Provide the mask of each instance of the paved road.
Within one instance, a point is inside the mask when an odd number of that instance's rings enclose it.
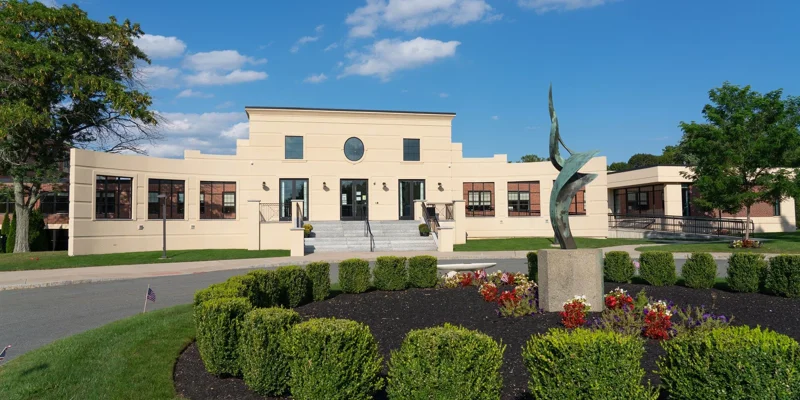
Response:
[[[231,276],[245,273],[250,269],[210,272],[198,274],[137,279],[30,289],[0,291],[0,345],[12,344],[7,360],[61,338],[73,335],[141,312],[148,283],[157,294],[157,303],[148,303],[148,311],[191,302],[195,291],[225,280]],[[462,262],[497,262],[497,268],[507,271],[527,272],[526,260],[514,259],[498,260],[466,260]],[[718,261],[720,277],[725,275],[725,261]],[[336,281],[338,273],[337,265],[333,264],[331,270],[332,280]],[[463,261],[449,260],[441,263],[457,263]],[[676,260],[680,270],[683,260]]]

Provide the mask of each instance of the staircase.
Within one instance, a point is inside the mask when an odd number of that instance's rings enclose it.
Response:
[[[309,223],[314,227],[312,237],[305,239],[305,253],[336,252],[370,252],[370,238],[365,236],[365,221],[313,221]],[[437,246],[432,236],[428,237],[419,236],[418,221],[369,221],[374,240],[374,251],[437,251]]]

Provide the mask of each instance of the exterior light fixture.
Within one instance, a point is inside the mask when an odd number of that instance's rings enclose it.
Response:
[[[323,182],[323,188],[324,190],[328,190],[328,186],[327,186],[326,182]]]
[[[389,189],[384,181],[382,184],[383,185],[383,189],[385,190],[389,190]]]
[[[267,186],[265,181],[263,181],[262,184],[262,189],[266,191],[269,191],[269,187]]]
[[[443,187],[441,182],[438,183],[438,188],[440,191],[443,190]]]

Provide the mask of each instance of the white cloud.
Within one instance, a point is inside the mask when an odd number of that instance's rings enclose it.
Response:
[[[254,81],[263,80],[268,78],[268,74],[260,71],[244,70],[237,69],[226,74],[215,71],[204,71],[191,75],[185,77],[187,83],[191,85],[219,85],[234,84]]]
[[[231,135],[240,135],[242,131],[241,125],[245,126],[244,135],[239,137],[247,137],[247,115],[242,112],[233,112],[221,113],[217,112],[201,113],[165,113],[158,113],[167,121],[158,127],[164,135],[165,140],[146,146],[149,154],[158,157],[181,158],[185,149],[199,150],[205,153],[220,154],[233,154],[235,150],[235,141],[230,141]]]
[[[186,44],[175,36],[168,37],[157,35],[144,34],[144,35],[138,38],[134,39],[134,44],[152,59],[164,59],[177,57],[182,55],[186,48]]]
[[[387,26],[394,29],[410,32],[426,28],[431,26],[445,24],[453,26],[457,26],[482,20],[486,17],[497,18],[491,13],[492,7],[484,0],[387,0],[367,0],[365,5],[348,15],[345,22],[351,26],[349,33],[350,37],[373,37],[380,26]]]
[[[38,0],[40,3],[48,7],[53,8],[58,7],[58,5],[55,0]]]
[[[301,49],[299,48],[307,43],[315,42],[319,40],[319,36],[304,36],[297,40],[297,42],[291,47],[290,52],[292,53],[296,53]]]
[[[159,65],[145,65],[138,68],[136,76],[141,80],[148,89],[169,88],[173,88],[177,87],[176,81],[181,72],[177,69]]]
[[[225,109],[234,106],[234,103],[231,101],[226,101],[216,106],[216,109]]]
[[[499,120],[499,116],[495,116],[497,115],[491,117],[493,121],[494,120]]]
[[[552,11],[568,11],[599,6],[619,0],[518,0],[518,4],[520,7],[532,9],[538,13],[544,13]]]
[[[237,70],[246,65],[257,65],[266,63],[267,59],[257,59],[253,57],[245,56],[234,50],[223,50],[219,51],[202,52],[186,56],[183,62],[184,67],[198,71],[212,71],[217,70],[228,71]]]
[[[318,33],[322,33],[326,25],[322,24],[315,27],[315,31]]]
[[[227,138],[232,138],[236,139],[248,137],[249,133],[249,122],[240,122],[227,129],[223,130],[220,136]]]
[[[353,52],[347,55],[351,60],[351,64],[347,66],[340,77],[351,75],[376,76],[386,81],[395,71],[416,68],[436,61],[445,58],[454,56],[460,42],[456,41],[444,42],[437,40],[418,37],[412,40],[404,41],[393,39],[386,39],[376,42],[367,49],[368,51],[363,53]]]
[[[487,16],[482,22],[489,23],[500,21],[504,18],[504,14],[494,14]]]
[[[313,74],[307,77],[304,81],[304,82],[309,83],[319,83],[324,82],[328,77],[323,73],[322,73],[315,75]]]
[[[337,48],[338,46],[338,44],[337,43],[333,43],[329,45],[323,50],[326,52]]]
[[[193,89],[186,89],[182,91],[175,97],[178,98],[211,98],[215,96],[212,94],[191,90]]]
[[[437,95],[441,98],[445,98],[449,97],[449,94],[447,93],[442,92]]]

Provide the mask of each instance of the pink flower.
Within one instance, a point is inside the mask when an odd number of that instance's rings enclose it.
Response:
[[[477,271],[476,272],[476,278],[481,280],[485,280],[487,276],[486,271],[482,269]]]
[[[634,260],[633,262],[634,268],[638,270],[640,268],[640,264],[639,264],[638,260]]]

